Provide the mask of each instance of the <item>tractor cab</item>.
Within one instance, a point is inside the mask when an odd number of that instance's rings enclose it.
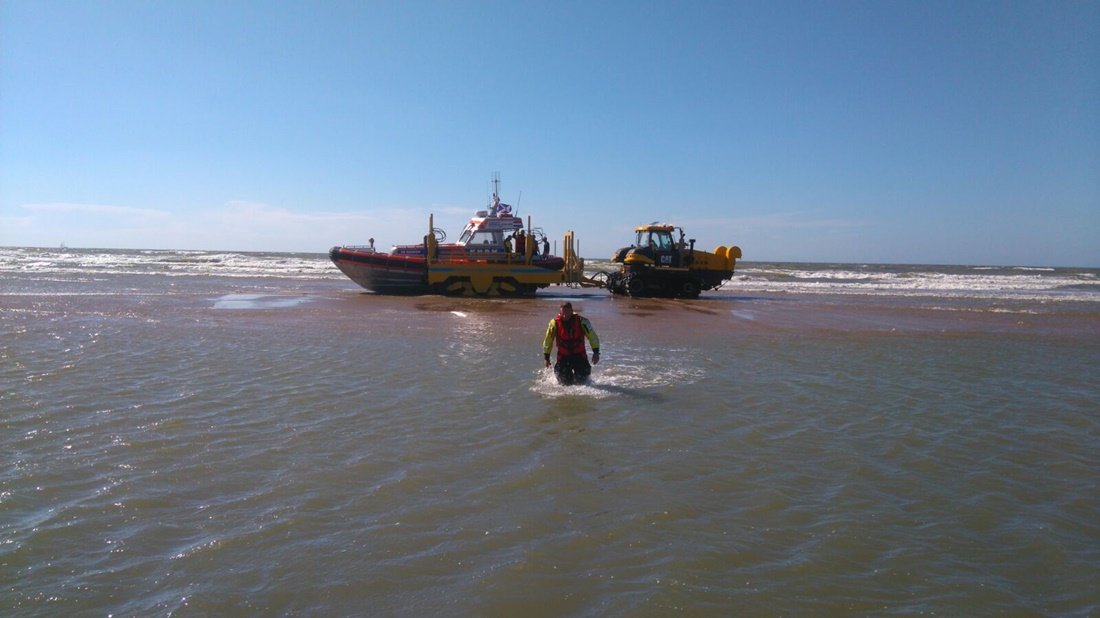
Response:
[[[690,255],[690,251],[686,251],[683,229],[674,226],[652,224],[635,228],[636,238],[634,243],[631,247],[621,251],[614,261],[620,261],[629,264],[648,264],[663,267],[683,267],[688,265],[685,256]],[[679,232],[679,239],[675,238],[674,232]]]

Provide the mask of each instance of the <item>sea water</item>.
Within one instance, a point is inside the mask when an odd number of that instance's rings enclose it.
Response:
[[[1096,615],[1100,613],[1100,289],[1096,269],[1059,269],[743,263],[733,282],[696,300],[634,300],[596,289],[548,288],[533,299],[509,300],[382,296],[365,293],[320,255],[0,248],[0,613],[12,616],[102,615],[707,616],[752,615]],[[603,356],[588,386],[562,388],[542,366],[541,336],[564,298],[594,323]]]

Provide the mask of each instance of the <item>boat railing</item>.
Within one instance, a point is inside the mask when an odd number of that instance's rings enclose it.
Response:
[[[441,253],[432,261],[438,263],[460,263],[475,262],[501,264],[529,264],[538,260],[540,256],[532,256],[528,258],[521,254],[511,253],[500,251],[469,251],[462,253]]]

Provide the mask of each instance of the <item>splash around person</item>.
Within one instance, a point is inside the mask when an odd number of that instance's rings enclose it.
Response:
[[[571,302],[566,302],[561,305],[559,313],[549,323],[543,340],[543,351],[546,368],[551,366],[550,355],[553,346],[557,344],[557,361],[553,364],[555,375],[559,383],[565,385],[583,384],[587,382],[591,369],[591,365],[598,364],[600,356],[600,347],[598,335],[588,319],[574,312]],[[590,365],[585,345],[585,338],[591,345],[593,351]]]

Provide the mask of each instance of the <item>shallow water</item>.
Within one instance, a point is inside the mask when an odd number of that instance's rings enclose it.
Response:
[[[126,273],[53,270],[6,274],[0,285],[0,454],[0,607],[7,616],[204,614],[638,616],[669,615],[1094,615],[1100,612],[1100,420],[1100,305],[1085,299],[962,298],[946,295],[864,294],[730,289],[695,301],[631,300],[566,288],[545,291],[536,299],[504,301],[370,295],[336,276],[171,275],[135,268]],[[588,387],[558,387],[542,367],[541,334],[564,296],[594,322],[604,351]]]

